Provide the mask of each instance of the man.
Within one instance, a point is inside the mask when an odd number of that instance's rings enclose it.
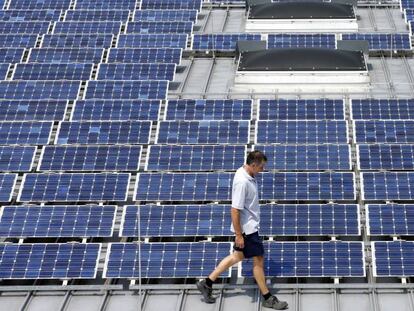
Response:
[[[264,299],[262,306],[279,310],[287,309],[288,305],[285,301],[278,301],[277,297],[272,295],[266,285],[263,266],[264,264],[264,250],[261,238],[258,233],[260,216],[259,202],[257,185],[255,177],[258,173],[262,172],[267,161],[266,156],[260,151],[251,151],[247,157],[246,164],[239,168],[234,176],[232,192],[232,200],[231,217],[232,221],[231,230],[235,235],[234,252],[222,260],[212,273],[205,279],[197,282],[197,287],[202,294],[206,303],[214,303],[215,299],[212,295],[212,284],[218,278],[220,274],[245,258],[253,258],[253,275]]]

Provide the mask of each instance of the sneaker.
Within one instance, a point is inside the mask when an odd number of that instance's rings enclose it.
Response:
[[[204,301],[207,303],[215,303],[216,300],[217,299],[212,296],[212,288],[208,286],[207,285],[205,280],[203,279],[204,280],[199,280],[196,284],[197,287],[199,291],[200,291],[204,298]]]
[[[288,303],[284,301],[279,301],[277,297],[275,296],[271,296],[271,297],[264,301],[263,300],[262,306],[264,307],[271,308],[277,310],[283,310],[288,308]]]

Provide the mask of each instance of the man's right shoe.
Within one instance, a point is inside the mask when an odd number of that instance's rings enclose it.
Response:
[[[271,308],[277,310],[284,310],[288,308],[288,303],[284,301],[279,301],[277,297],[276,296],[272,296],[266,300],[263,301],[262,306],[264,307]]]
[[[207,285],[205,280],[203,279],[204,280],[199,280],[196,284],[196,285],[198,289],[201,293],[203,295],[204,299],[205,302],[211,304],[211,303],[215,303],[216,300],[217,299],[212,296],[212,288],[208,286]]]

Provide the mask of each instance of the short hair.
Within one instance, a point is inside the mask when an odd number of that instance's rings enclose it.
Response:
[[[260,164],[263,162],[267,162],[267,158],[265,154],[261,151],[257,150],[255,150],[248,153],[246,161],[246,164],[249,165],[254,164],[252,163]]]

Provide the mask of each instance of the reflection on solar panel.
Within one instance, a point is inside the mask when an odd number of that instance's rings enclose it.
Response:
[[[0,122],[0,144],[3,145],[39,145],[48,143],[52,128],[53,122]]]
[[[17,22],[26,21],[58,21],[61,14],[61,10],[27,10],[24,9],[20,10],[0,10],[0,21],[12,21]]]
[[[271,170],[285,170],[289,171],[304,170],[312,171],[317,170],[351,170],[351,151],[349,145],[335,145],[327,144],[325,145],[274,145],[255,145],[255,150],[261,150],[266,154],[268,161],[266,165],[266,169]]]
[[[408,120],[401,121],[397,120],[389,121],[390,120],[384,121],[377,120],[373,121],[354,121],[355,141],[357,144],[366,143],[414,143],[414,121],[406,121]]]
[[[374,99],[360,99],[362,100],[352,99],[352,119],[356,120],[357,119],[367,120],[372,119],[394,119],[398,120],[409,119],[414,119],[414,99],[380,99],[382,100]]]
[[[366,275],[365,270],[363,242],[342,242],[264,242],[265,254],[265,265],[264,269],[266,277],[362,277]],[[252,261],[242,263],[242,276],[253,277]]]
[[[246,34],[241,33],[239,34],[195,34],[193,37],[193,43],[192,50],[211,50],[228,51],[235,50],[237,42],[241,40],[257,41],[261,41],[261,34]]]
[[[368,41],[370,50],[411,50],[411,42],[409,34],[401,34],[396,33],[390,34],[379,34],[375,33],[369,34],[357,33],[355,34],[342,34],[342,40],[364,40]]]
[[[164,121],[159,123],[159,127],[156,140],[158,144],[232,144],[247,144],[249,140],[249,121]]]
[[[108,9],[115,10],[123,10],[134,9],[135,7],[136,0],[107,0],[103,1],[99,0],[77,0],[75,8],[77,9],[100,10]]]
[[[43,1],[35,0],[14,0],[10,1],[9,9],[26,10],[32,10],[36,9],[40,10],[51,9],[59,10],[60,9],[65,9],[63,10],[69,9],[70,4],[72,0],[41,0]]]
[[[12,198],[13,194],[13,190],[15,186],[17,178],[17,174],[0,174],[0,202],[10,202]]]
[[[47,100],[2,100],[0,103],[0,121],[63,121],[66,110],[67,101]]]
[[[25,243],[23,244],[0,244],[0,278],[5,279],[72,279],[95,278],[97,270],[101,245],[97,243],[39,243],[33,244]]]
[[[344,144],[348,143],[347,126],[347,121],[324,121],[326,120],[311,121],[305,120],[307,121],[258,121],[257,126],[256,143],[263,144],[279,143],[280,144],[319,144],[332,143],[337,144],[344,143]]]
[[[343,100],[318,99],[316,100],[309,99],[301,100],[302,99],[294,100],[277,99],[279,100],[260,100],[259,107],[259,119],[264,120],[322,120],[326,119],[337,120],[345,120],[344,104]]]
[[[123,35],[119,35],[118,43],[117,47],[148,48],[180,48],[185,49],[187,46],[187,34],[131,34]]]
[[[120,146],[45,146],[41,156],[39,171],[137,171],[139,164],[141,150],[141,146],[129,146],[124,145]]]
[[[373,275],[381,277],[393,276],[406,277],[414,275],[414,268],[413,264],[414,258],[414,241],[385,241],[383,242],[371,242],[371,246],[373,257]]]
[[[141,3],[140,9],[144,10],[145,9],[161,9],[166,10],[173,9],[177,9],[181,10],[186,9],[195,9],[199,11],[201,10],[202,2],[202,0],[142,0]]]
[[[56,34],[54,35],[44,35],[42,42],[42,47],[81,48],[107,48],[111,47],[112,41],[112,34]]]
[[[24,49],[22,48],[0,48],[0,62],[3,63],[17,63],[21,62],[24,51]]]
[[[9,68],[10,65],[6,63],[0,63],[0,80],[4,80],[6,79]]]
[[[185,146],[169,145],[153,145],[149,147],[149,154],[146,167],[145,169],[151,171],[205,171],[228,170],[236,170],[244,163],[246,151],[245,146],[219,145],[214,146],[208,145]]]
[[[361,191],[363,200],[414,200],[414,172],[364,172],[362,175],[363,187]]]
[[[75,34],[119,34],[121,26],[121,22],[103,21],[68,21],[66,22],[56,22],[53,32],[55,34],[70,34],[68,33]]]
[[[157,99],[167,99],[168,81],[162,81],[130,80],[131,81],[123,80],[119,81],[104,80],[100,81],[88,81],[85,99]]]
[[[99,48],[98,49],[88,48],[36,48],[30,50],[29,58],[28,62],[31,63],[98,63],[102,61],[103,49]]]
[[[162,22],[149,22],[141,21],[139,22],[128,22],[127,27],[126,33],[139,33],[144,34],[151,33],[158,34],[167,33],[165,34],[172,33],[192,33],[193,22],[170,22],[166,21]]]
[[[135,63],[133,64],[100,64],[97,79],[100,80],[167,80],[171,81],[174,79],[176,64],[139,64]]]
[[[211,272],[217,266],[221,259],[229,255],[231,250],[231,243],[227,242],[214,243],[206,242],[181,242],[179,243],[110,243],[108,247],[108,255],[105,264],[103,275],[104,278],[135,278],[140,277],[147,278],[204,277],[208,276]],[[230,269],[228,269],[219,277],[230,277]]]
[[[369,204],[366,209],[367,221],[367,235],[378,235],[380,236],[385,235],[389,236],[404,235],[414,235],[414,205],[402,204]]]
[[[14,237],[18,238],[35,237],[108,237],[112,236],[113,230],[113,226],[116,210],[115,206],[84,205],[86,206],[9,206],[3,207],[0,222],[0,233],[2,237]]]
[[[40,34],[47,33],[50,25],[50,23],[48,22],[7,22],[0,21],[0,33],[3,34]]]
[[[150,135],[151,122],[147,121],[93,121],[91,122],[87,121],[77,122],[61,122],[59,125],[59,129],[56,138],[56,144],[148,144]]]
[[[137,10],[135,12],[134,21],[190,21],[195,22],[197,18],[197,10]]]
[[[161,103],[159,100],[86,100],[82,101],[76,101],[75,106],[72,111],[71,120],[116,120],[120,121],[137,120],[150,120],[157,121]]]
[[[116,49],[110,48],[107,62],[110,63],[171,63],[179,64],[181,60],[182,49],[176,48],[114,48]]]
[[[80,81],[0,81],[0,93],[1,99],[25,99],[29,100],[36,99],[76,99],[80,88]]]
[[[21,48],[27,48],[34,47],[36,43],[37,39],[37,35],[35,34],[0,34],[0,47],[11,48],[15,47],[16,48],[20,47]]]
[[[19,172],[30,171],[32,167],[34,156],[36,151],[36,147],[22,146],[0,146],[0,171],[4,172],[8,171]]]
[[[84,173],[67,173],[59,174],[51,173],[49,174],[26,174],[23,178],[23,184],[20,188],[18,199],[19,202],[85,202],[108,201],[126,201],[130,175],[126,173]]]
[[[325,48],[336,49],[336,39],[334,34],[269,34],[268,36],[267,45],[269,49],[272,48]]]
[[[386,145],[383,144],[379,145],[357,145],[357,152],[358,168],[362,170],[414,170],[414,145]]]
[[[68,10],[66,13],[65,21],[122,21],[126,22],[128,20],[129,12],[128,10]]]
[[[250,120],[252,117],[252,100],[209,100],[199,99],[197,100],[169,100],[167,106],[165,120]]]
[[[16,68],[13,75],[13,80],[89,80],[91,76],[93,64],[69,63],[63,64],[31,63],[28,64],[17,64]]]

